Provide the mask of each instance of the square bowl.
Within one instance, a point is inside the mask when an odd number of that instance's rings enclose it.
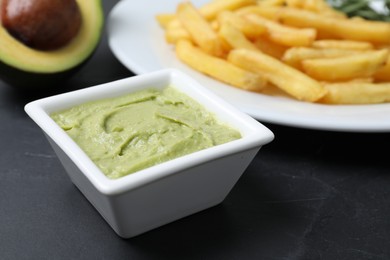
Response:
[[[130,238],[181,218],[221,203],[231,190],[262,146],[272,141],[274,136],[270,130],[260,123],[223,100],[185,74],[175,69],[164,69],[119,80],[30,102],[25,107],[25,111],[37,125],[41,128],[73,183],[91,203],[119,236],[126,238]],[[116,97],[149,88],[162,89],[168,86],[173,87],[195,100],[216,117],[218,121],[225,123],[240,132],[241,138],[177,158],[116,179],[109,179],[65,131],[50,117],[51,113],[61,111],[91,101]]]

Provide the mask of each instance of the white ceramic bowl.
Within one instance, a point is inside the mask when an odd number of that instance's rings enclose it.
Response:
[[[57,155],[67,172],[71,180],[100,213],[120,237],[127,238],[132,237],[173,221],[218,204],[222,202],[262,146],[272,141],[274,136],[271,131],[254,119],[239,111],[188,76],[179,71],[171,69],[167,69],[137,76],[42,99],[28,103],[24,108],[27,113],[44,132]],[[137,172],[117,179],[108,179],[71,138],[49,117],[52,112],[63,110],[88,101],[118,96],[146,88],[163,88],[169,85],[177,88],[199,102],[208,110],[214,113],[216,117],[240,131],[242,138],[181,157]]]

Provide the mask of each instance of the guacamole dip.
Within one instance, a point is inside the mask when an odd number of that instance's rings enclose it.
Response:
[[[161,90],[149,89],[115,98],[96,101],[73,107],[65,111],[58,112],[51,115],[58,125],[68,133],[73,140],[77,143],[102,171],[108,177],[114,179],[157,164],[200,150],[237,139],[241,137],[240,133],[234,129],[217,121],[213,114],[207,111],[197,102],[172,87],[168,87]]]

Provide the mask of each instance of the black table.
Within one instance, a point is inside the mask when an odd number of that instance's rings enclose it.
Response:
[[[390,259],[390,133],[354,133],[321,131],[288,127],[262,122],[275,133],[275,140],[263,148],[226,199],[222,204],[128,240],[118,237],[103,219],[71,182],[41,131],[24,112],[23,108],[26,103],[35,99],[135,75],[119,63],[110,51],[105,34],[94,57],[63,87],[44,91],[18,91],[0,82],[0,143],[1,147],[0,164],[0,259],[260,259]],[[116,1],[105,1],[106,16]]]

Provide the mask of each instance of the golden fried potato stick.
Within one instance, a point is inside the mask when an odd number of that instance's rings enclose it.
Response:
[[[193,5],[191,2],[183,2],[178,4],[176,13],[179,19],[183,26],[188,32],[191,36],[194,42],[202,49],[206,52],[212,55],[217,56],[223,56],[224,52],[223,44],[216,33],[208,22],[199,12]]]
[[[223,59],[208,54],[195,46],[190,41],[182,40],[176,44],[176,53],[178,58],[186,64],[198,71],[212,77],[213,78],[244,90],[253,91],[259,91],[265,87],[267,82],[265,78],[258,74],[246,70],[232,64]]]
[[[244,48],[254,50],[259,50],[251,41],[247,39],[245,35],[237,28],[229,22],[226,22],[221,25],[221,27],[219,31],[219,35],[234,49],[240,48]]]
[[[174,14],[160,13],[162,14],[157,14],[155,17],[157,21],[161,27],[161,28],[165,29],[169,26],[167,25],[174,20],[176,20],[176,15]]]
[[[181,39],[192,40],[192,38],[190,34],[188,32],[183,26],[179,20],[175,19],[171,21],[166,25],[166,26],[164,34],[165,34],[165,38],[166,42],[173,44],[174,44],[179,40]]]
[[[257,5],[262,6],[283,6],[285,4],[285,0],[258,0],[257,3]]]
[[[227,10],[233,11],[234,10],[250,5],[254,5],[256,4],[256,0],[214,0],[207,3],[201,7],[199,9],[200,13],[208,20],[212,20],[216,18],[220,12]]]
[[[325,49],[338,49],[357,50],[361,50],[361,51],[374,49],[374,45],[372,43],[368,42],[359,41],[345,40],[323,39],[325,40],[317,40],[312,43],[312,47],[316,48]]]
[[[235,26],[236,27],[245,34],[245,36],[249,38],[250,39],[255,39],[260,36],[265,34],[267,30],[265,26],[257,24],[255,24],[244,18],[235,14],[234,12],[230,11],[223,11],[217,16],[217,20],[220,26],[225,23],[229,23]]]
[[[305,10],[288,7],[267,7],[261,8],[257,6],[249,6],[240,9],[237,13],[242,14],[254,13],[260,15],[269,19],[276,20],[286,25],[304,28],[310,27],[317,30],[319,34],[323,33],[327,35],[331,35],[335,38],[360,41],[365,41],[375,43],[390,43],[390,23],[377,21],[370,21],[362,19],[343,19],[322,15],[319,13],[315,13]]]
[[[368,51],[352,55],[333,58],[311,59],[303,60],[302,63],[303,71],[313,78],[323,81],[344,81],[353,79],[359,77],[369,77],[385,65],[389,52],[388,50],[384,49],[382,50]]]
[[[328,48],[320,49],[304,47],[292,47],[285,51],[281,60],[287,64],[296,68],[302,70],[302,61],[307,59],[330,58],[334,58],[338,57],[349,56],[361,53],[361,51],[344,49],[338,49]]]
[[[324,87],[320,83],[306,75],[300,71],[289,66],[280,61],[279,60],[258,51],[254,51],[245,49],[235,49],[230,52],[228,56],[228,61],[244,69],[260,74],[273,84],[299,100],[311,102],[315,102],[325,95],[326,91]]]
[[[302,9],[304,8],[305,0],[285,0],[285,4],[290,7],[292,7]]]
[[[253,5],[245,6],[241,8],[239,8],[233,11],[236,15],[243,16],[250,14],[256,14],[272,20],[276,21],[278,20],[274,19],[276,17],[274,13],[273,13],[270,15],[264,15],[262,11],[261,12],[262,9],[269,10],[274,10],[279,8],[283,6],[284,5],[263,5],[259,4],[257,5]],[[268,13],[267,11],[266,14]]]
[[[343,83],[324,84],[324,86],[327,90],[327,94],[318,102],[329,104],[372,104],[390,102],[390,83],[376,83],[354,82],[347,82]]]
[[[264,36],[261,36],[254,40],[254,43],[258,49],[259,49],[264,53],[274,57],[278,59],[281,59],[283,56],[286,50],[290,49],[289,48],[288,46],[284,46],[271,41],[271,40]]]
[[[295,28],[283,25],[274,21],[265,18],[255,14],[248,14],[243,16],[254,24],[258,24],[259,26],[264,25],[267,29],[267,34],[270,40],[276,43],[287,46],[310,46],[316,38],[316,30],[311,28]]]
[[[375,72],[373,76],[375,81],[382,82],[390,82],[390,54],[389,54],[385,65],[376,72]]]

